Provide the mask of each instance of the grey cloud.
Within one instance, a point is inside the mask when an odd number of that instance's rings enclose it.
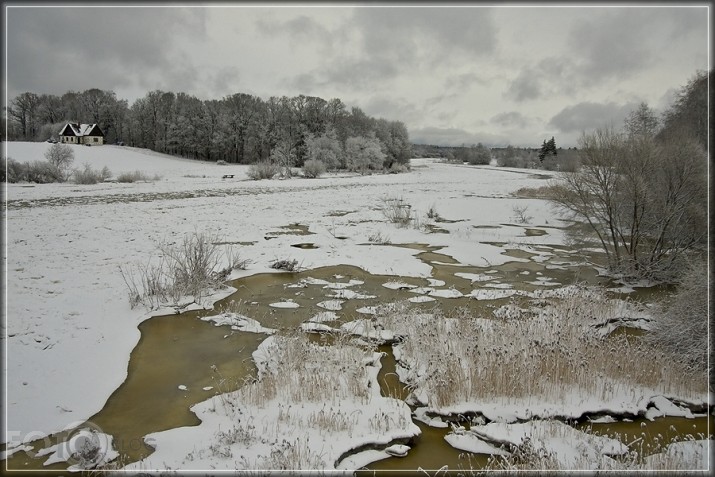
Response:
[[[572,54],[568,56],[549,56],[531,65],[526,65],[508,85],[504,96],[519,102],[543,98],[555,93],[572,95],[605,83],[623,81],[663,61],[663,54],[680,54],[683,44],[690,52],[698,42],[691,38],[704,37],[705,21],[698,9],[676,8],[604,8],[593,8],[590,19],[576,22],[571,26],[565,42]],[[682,42],[681,47],[676,46],[677,41]]]
[[[667,109],[673,105],[679,94],[680,90],[676,88],[669,88],[661,97],[656,104],[651,106],[655,109],[663,111]]]
[[[207,82],[211,87],[210,96],[215,97],[220,97],[234,93],[237,89],[240,76],[238,69],[233,66],[223,66],[214,73],[210,74],[209,79]]]
[[[490,120],[491,123],[507,128],[523,128],[527,126],[530,122],[524,115],[517,111],[507,112],[498,114],[492,117]]]
[[[256,26],[258,31],[263,34],[272,36],[282,34],[286,34],[294,38],[324,40],[330,36],[332,32],[322,25],[313,19],[305,15],[300,15],[296,17],[282,22],[271,17],[264,17],[256,20]]]
[[[509,140],[506,136],[502,135],[486,133],[472,133],[463,129],[451,128],[425,127],[427,128],[410,129],[409,134],[412,142],[418,144],[428,144],[442,146],[450,146],[471,145],[481,143],[487,146],[495,146],[509,144]]]
[[[602,13],[594,15],[588,20],[583,20],[574,24],[568,36],[568,44],[578,53],[577,72],[582,84],[589,86],[609,80],[622,81],[644,69],[663,61],[663,54],[681,55],[683,44],[689,50],[701,48],[704,55],[706,44],[707,18],[706,9],[674,6],[654,8],[634,7],[626,8],[605,8]]]
[[[490,85],[488,80],[473,72],[469,72],[450,76],[445,81],[445,88],[448,89],[460,92],[465,91],[469,89],[476,84],[480,86],[486,86]]]
[[[77,90],[101,85],[104,89],[126,86],[137,80],[133,79],[176,69],[172,42],[166,40],[178,31],[201,39],[205,32],[205,13],[202,9],[164,8],[28,8],[8,8],[8,72],[8,95],[26,91],[45,92],[59,94],[71,89]],[[52,80],[52,91],[47,91],[48,75]]]
[[[519,102],[538,99],[549,94],[560,93],[572,94],[580,82],[576,64],[569,58],[547,57],[530,67],[525,67],[509,85],[503,96]]]
[[[370,97],[367,101],[362,103],[361,107],[365,113],[371,116],[391,120],[398,120],[404,122],[409,122],[420,119],[425,114],[413,104],[402,98],[394,98],[381,95]]]
[[[313,74],[306,73],[302,73],[289,78],[282,81],[282,84],[288,88],[297,90],[301,94],[311,94],[320,89],[321,83]]]
[[[496,36],[491,9],[479,8],[365,8],[354,8],[352,17],[343,24],[329,30],[307,17],[301,16],[283,23],[263,20],[258,23],[265,31],[285,31],[295,35],[313,35],[323,39],[320,44],[329,45],[335,50],[323,49],[323,53],[341,50],[341,56],[326,55],[325,60],[320,67],[299,78],[293,78],[287,81],[297,87],[318,87],[327,85],[364,90],[372,88],[377,83],[391,80],[401,75],[418,73],[436,66],[440,63],[469,55],[487,55],[495,49]],[[471,74],[454,80],[463,83],[478,78]]]
[[[285,27],[289,34],[296,36],[316,37],[322,39],[324,39],[331,34],[326,28],[307,16],[302,15],[290,20],[285,23]]]
[[[455,53],[460,59],[466,55],[487,55],[495,49],[496,36],[490,9],[478,8],[387,8],[356,8],[352,19],[342,27],[347,31],[352,31],[359,40],[358,44],[348,44],[349,48],[359,47],[353,54],[340,57],[338,61],[327,64],[327,70],[323,76],[326,82],[337,82],[359,88],[369,87],[370,82],[389,80],[400,74],[410,73],[414,74],[423,69],[428,69],[446,61],[455,60]]]
[[[551,118],[548,124],[566,133],[594,130],[603,127],[612,126],[618,129],[621,127],[626,116],[637,107],[637,103],[618,104],[613,102],[604,103],[582,102],[575,105],[567,107]]]
[[[650,31],[654,22],[658,21],[658,12],[654,15],[652,9],[636,8],[620,8],[613,10],[607,10],[603,16],[592,21],[579,22],[571,30],[568,43],[578,52],[580,64],[579,68],[584,82],[591,83],[614,76],[621,79],[640,69],[643,65],[649,62],[651,49],[647,47],[654,37]]]
[[[377,51],[387,48],[394,48],[405,42],[409,44],[417,38],[426,37],[434,43],[438,54],[442,56],[456,49],[476,55],[485,55],[494,51],[496,44],[496,34],[492,14],[492,9],[480,7],[428,8],[410,7],[388,8],[355,8],[354,19],[362,32],[367,51]]]
[[[383,81],[394,78],[400,73],[400,69],[389,59],[377,57],[372,58],[339,60],[333,63],[326,69],[317,84],[324,85],[328,84],[346,88],[352,88],[362,90],[373,88],[376,82]]]
[[[531,71],[522,71],[511,83],[505,94],[505,96],[513,99],[518,102],[537,99],[541,96],[541,89],[540,78]]]

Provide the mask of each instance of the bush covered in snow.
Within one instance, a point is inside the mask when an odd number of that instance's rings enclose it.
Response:
[[[309,178],[317,178],[326,172],[326,165],[322,161],[315,159],[310,159],[305,162],[303,166],[303,173],[304,177]]]
[[[130,183],[142,181],[158,180],[160,176],[155,176],[151,178],[143,172],[137,170],[133,172],[128,172],[122,173],[117,176],[117,181],[123,183]]]
[[[272,162],[268,161],[263,161],[251,165],[247,172],[248,177],[253,180],[271,179],[278,173],[280,169],[278,165]]]
[[[56,166],[46,161],[37,161],[21,163],[8,157],[6,166],[7,170],[6,179],[8,183],[27,182],[42,184],[60,182],[64,182],[66,178],[65,172]]]
[[[692,262],[681,278],[677,292],[670,301],[662,305],[652,330],[649,336],[650,341],[661,347],[672,355],[673,359],[691,368],[703,372],[708,370],[708,274],[706,263],[702,262]]]
[[[83,169],[76,169],[73,173],[72,178],[74,183],[79,184],[95,184],[99,182],[102,182],[111,177],[111,173],[108,167],[105,166],[101,171],[93,170],[89,164],[85,164]]]

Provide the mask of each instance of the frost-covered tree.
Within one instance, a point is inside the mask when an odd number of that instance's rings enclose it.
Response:
[[[310,135],[306,138],[307,155],[307,159],[321,161],[328,170],[333,170],[342,166],[344,161],[342,148],[336,132],[333,128],[328,128],[325,133],[318,136]]]
[[[45,157],[49,163],[61,170],[67,170],[73,161],[74,159],[74,153],[71,147],[65,144],[55,143],[45,152]]]
[[[631,112],[625,120],[624,128],[629,137],[654,138],[659,129],[659,121],[655,112],[643,101],[635,110]]]
[[[282,138],[275,146],[272,150],[270,156],[270,162],[277,165],[281,168],[281,174],[285,177],[291,177],[291,168],[295,166],[297,162],[297,153],[295,145],[289,138]]]
[[[345,152],[348,169],[365,174],[369,170],[375,170],[382,169],[385,156],[379,141],[373,134],[369,136],[365,136],[349,137],[346,142]]]
[[[475,165],[488,165],[491,161],[491,153],[489,149],[480,142],[477,145],[470,148],[468,160],[469,163]]]

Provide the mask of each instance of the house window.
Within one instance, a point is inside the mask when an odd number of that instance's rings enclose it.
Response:
[[[96,143],[98,142],[98,138],[96,137],[92,139],[94,140],[93,141]]]

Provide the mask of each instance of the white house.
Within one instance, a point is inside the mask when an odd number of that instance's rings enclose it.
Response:
[[[100,145],[104,144],[104,134],[97,124],[87,124],[67,123],[62,129],[59,134],[61,143],[74,144],[81,144]]]

